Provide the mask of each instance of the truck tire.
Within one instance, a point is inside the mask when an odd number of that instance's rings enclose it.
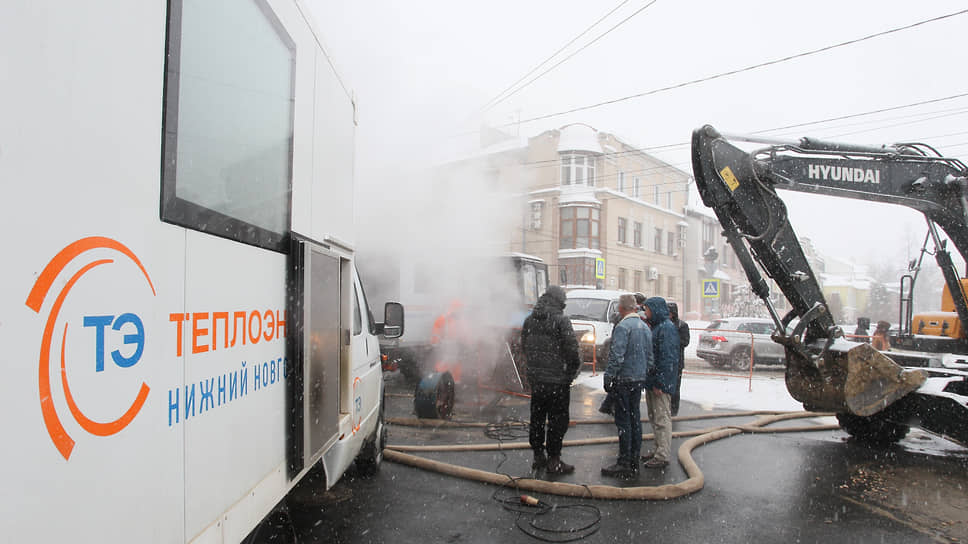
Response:
[[[374,476],[378,471],[383,459],[383,451],[387,441],[387,429],[384,421],[384,412],[385,402],[381,402],[377,423],[373,433],[365,441],[356,459],[356,465],[358,473],[362,476]]]
[[[884,445],[898,442],[906,436],[910,429],[908,425],[900,424],[889,420],[885,414],[880,413],[867,417],[846,413],[838,413],[836,416],[841,427],[850,435],[859,441],[871,444],[879,444]]]

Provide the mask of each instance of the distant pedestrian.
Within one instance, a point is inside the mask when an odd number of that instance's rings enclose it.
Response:
[[[870,343],[871,339],[868,331],[870,324],[870,319],[866,317],[858,317],[856,321],[857,325],[855,329],[853,341],[865,343]]]
[[[888,337],[888,332],[890,328],[890,323],[882,320],[877,323],[876,328],[871,339],[871,347],[880,351],[890,351],[890,343]]]
[[[634,295],[636,303],[636,312],[639,317],[644,321],[646,321],[645,306],[646,296],[640,292],[636,292]]]
[[[551,285],[539,298],[533,310],[522,325],[521,341],[526,360],[526,371],[531,390],[529,441],[534,455],[533,469],[544,468],[548,474],[563,474],[572,472],[575,467],[561,461],[561,454],[563,439],[569,425],[570,386],[580,370],[581,360],[578,344],[570,319],[562,314],[566,304],[565,291],[559,286]]]
[[[640,411],[641,397],[652,352],[651,332],[647,326],[637,315],[634,295],[621,295],[619,299],[619,313],[623,317],[613,330],[607,366],[604,375],[604,387],[614,400],[614,420],[618,431],[619,453],[616,463],[600,470],[603,475],[627,478],[635,476],[638,472],[642,438],[641,415]]]
[[[684,352],[690,341],[690,330],[688,324],[684,321],[679,319],[678,308],[676,302],[668,302],[668,306],[670,314],[670,319],[677,328],[680,348],[679,353],[679,358],[676,376],[675,390],[671,399],[671,415],[676,416],[679,411],[681,382],[682,375],[684,368]]]
[[[646,395],[648,416],[653,428],[655,439],[655,448],[652,453],[643,456],[644,466],[648,468],[661,468],[669,464],[671,445],[671,397],[674,391],[676,379],[676,367],[680,352],[679,335],[675,325],[670,321],[668,305],[663,297],[651,297],[645,302],[647,318],[652,330],[653,356],[646,380]]]

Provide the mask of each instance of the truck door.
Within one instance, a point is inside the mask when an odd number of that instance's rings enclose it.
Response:
[[[288,411],[287,454],[290,478],[316,461],[339,437],[340,390],[343,362],[348,356],[344,347],[343,316],[348,310],[344,295],[349,291],[344,284],[350,281],[340,255],[318,244],[294,237],[290,258],[288,295],[289,315],[293,324],[287,348],[291,371],[287,385],[287,407]]]

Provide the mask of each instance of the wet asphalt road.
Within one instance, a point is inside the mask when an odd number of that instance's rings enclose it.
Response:
[[[932,435],[915,430],[898,445],[876,449],[855,442],[840,430],[832,431],[734,436],[699,447],[692,453],[705,476],[705,488],[694,494],[666,501],[611,501],[535,495],[553,505],[589,504],[601,512],[597,531],[580,542],[770,542],[869,542],[873,543],[968,542],[968,451]],[[467,481],[385,461],[376,477],[365,478],[350,472],[328,492],[318,478],[307,477],[250,537],[251,542],[322,542],[345,543],[415,542],[468,543],[539,543],[516,526],[517,514],[503,509],[493,496],[511,494],[496,486]],[[576,466],[576,472],[556,480],[581,484],[658,485],[686,480],[686,473],[676,462],[663,470],[643,470],[635,481],[627,482],[601,477],[599,469],[614,460],[617,444],[566,448],[562,458]],[[454,420],[528,419],[528,399],[459,388]],[[531,476],[529,449],[503,452],[426,453],[422,456],[471,467],[523,477]],[[438,430],[391,426],[390,444],[434,444],[492,442],[478,429]],[[387,418],[413,416],[412,387],[395,373],[387,374]],[[603,392],[576,385],[572,391],[571,420],[602,419],[596,408]],[[539,526],[560,527],[594,519],[593,508],[566,509],[535,521]],[[572,426],[565,440],[615,435],[613,424]],[[674,431],[752,422],[752,417],[673,422]],[[690,403],[683,403],[679,416],[711,414]],[[684,439],[673,439],[674,452]]]

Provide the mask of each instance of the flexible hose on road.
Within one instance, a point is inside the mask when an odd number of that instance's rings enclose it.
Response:
[[[492,423],[472,421],[463,421],[448,419],[418,418],[387,418],[387,423],[394,425],[432,428],[447,427],[458,428],[462,427],[469,428],[486,427]],[[704,415],[680,416],[672,417],[671,421],[690,421],[710,419],[764,415],[773,415],[789,413],[785,411],[754,410],[756,411],[747,411],[727,412]],[[589,424],[614,424],[614,419],[609,418],[570,421],[569,426]],[[642,417],[641,422],[646,423],[650,420]]]
[[[662,500],[676,498],[697,492],[704,486],[704,475],[690,453],[693,449],[707,443],[741,433],[760,433],[801,432],[839,429],[839,425],[810,425],[791,427],[765,428],[769,424],[791,419],[826,417],[833,414],[808,412],[769,413],[747,425],[730,425],[709,429],[673,433],[673,436],[694,436],[681,445],[678,451],[678,459],[689,478],[681,482],[656,486],[618,487],[607,485],[583,485],[524,478],[513,478],[507,475],[441,462],[405,453],[404,449],[411,451],[472,451],[520,449],[529,447],[527,443],[442,446],[410,446],[388,445],[384,451],[384,458],[391,461],[462,478],[498,485],[513,484],[517,489],[562,496],[585,497],[600,499],[639,500]],[[617,437],[566,441],[565,446],[574,446],[617,442]],[[728,414],[714,414],[709,417],[736,417]],[[650,433],[644,439],[652,438]],[[747,411],[743,415],[753,415]]]

